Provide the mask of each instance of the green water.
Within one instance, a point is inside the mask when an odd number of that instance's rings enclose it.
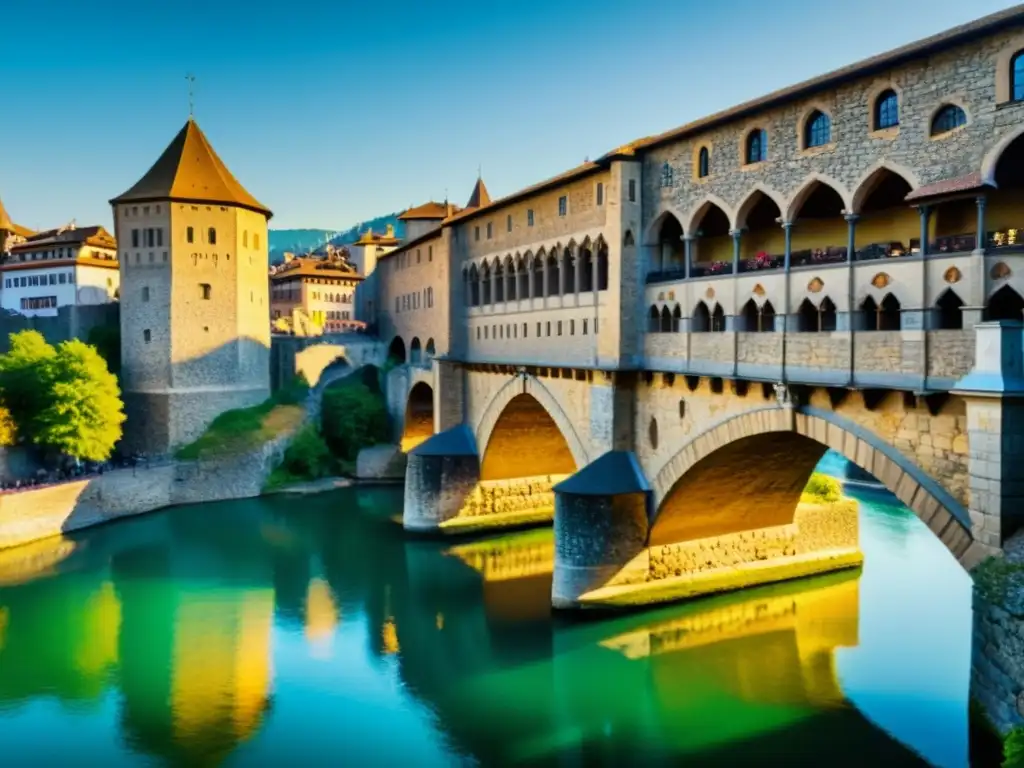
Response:
[[[549,608],[551,544],[550,530],[446,542],[410,540],[388,519],[400,511],[400,490],[346,491],[298,499],[281,497],[171,510],[0,555],[0,764],[15,766],[228,765],[251,766],[322,765],[873,765],[966,765],[970,614],[968,580],[930,531],[885,498],[864,496],[862,538],[867,559],[864,570],[650,611],[582,621],[551,618]]]

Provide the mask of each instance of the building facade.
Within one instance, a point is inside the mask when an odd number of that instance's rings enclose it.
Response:
[[[372,274],[380,257],[397,247],[401,242],[395,235],[393,225],[387,225],[385,233],[375,233],[370,229],[363,233],[355,243],[346,246],[349,256],[349,261],[360,275],[365,276]]]
[[[117,246],[114,237],[101,226],[79,227],[71,224],[61,228],[19,237],[11,246],[0,268],[0,303],[3,309],[29,316],[56,316],[59,307],[96,305],[117,301],[119,294],[120,280]]]
[[[365,325],[356,319],[355,306],[356,289],[363,278],[349,262],[339,256],[322,258],[308,257],[289,258],[272,272],[270,279],[271,321],[275,331],[298,333],[302,324],[295,321],[295,313],[300,313],[322,332],[334,333],[362,329]]]
[[[674,370],[688,360],[704,359],[707,369],[734,372],[732,359],[752,377],[777,378],[783,356],[805,350],[804,370],[832,365],[815,357],[839,346],[813,339],[860,330],[910,332],[966,327],[984,316],[1022,318],[1024,272],[1002,257],[1017,253],[1024,224],[1024,57],[1024,13],[1015,8],[622,147],[538,185],[447,217],[386,256],[379,267],[377,323],[383,340],[408,348],[413,339],[432,338],[436,350],[467,361],[587,366],[592,368]],[[865,364],[892,371],[893,348],[860,345]]]
[[[121,287],[122,383],[128,420],[125,438],[132,449],[161,454],[196,439],[221,411],[261,403],[269,394],[268,221],[272,213],[245,190],[219,158],[191,117],[153,166],[131,189],[111,201],[120,251]]]

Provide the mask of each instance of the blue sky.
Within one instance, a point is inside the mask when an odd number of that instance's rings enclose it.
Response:
[[[68,222],[111,224],[107,200],[128,188],[151,164],[188,117],[186,72],[196,74],[196,118],[232,171],[253,194],[276,212],[272,227],[339,227],[446,195],[461,205],[470,193],[479,165],[493,197],[510,193],[638,137],[662,131],[758,95],[1012,5],[1004,0],[868,0],[854,2],[721,0],[580,1],[552,0],[375,0],[299,0],[265,4],[258,0],[131,0],[21,0],[4,4],[5,39],[0,49],[4,118],[0,123],[0,196],[14,220],[33,228]]]

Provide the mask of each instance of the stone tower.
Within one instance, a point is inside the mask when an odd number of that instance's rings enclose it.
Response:
[[[111,200],[120,255],[121,291],[122,383],[127,416],[125,443],[129,450],[161,455],[197,438],[222,411],[256,404],[269,397],[269,370],[268,221],[272,213],[245,190],[220,159],[191,117],[147,173],[125,193]]]

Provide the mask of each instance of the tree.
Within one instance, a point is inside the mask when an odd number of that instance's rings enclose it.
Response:
[[[32,442],[76,458],[94,461],[105,461],[122,435],[122,427],[125,417],[117,381],[96,349],[78,340],[61,342],[53,357],[42,362],[46,384],[45,405],[31,423]]]
[[[381,397],[375,394],[364,384],[342,384],[324,391],[321,409],[323,437],[334,455],[353,462],[362,448],[386,441],[388,436],[388,424],[386,408]]]
[[[9,335],[10,349],[6,354],[0,355],[0,388],[4,405],[12,418],[24,434],[29,434],[31,424],[46,405],[46,399],[49,389],[47,378],[49,365],[56,357],[57,352],[38,331],[27,330]]]
[[[110,371],[116,375],[120,373],[121,361],[121,338],[119,325],[98,325],[91,328],[88,334],[87,343],[95,347],[97,351],[105,360]]]

